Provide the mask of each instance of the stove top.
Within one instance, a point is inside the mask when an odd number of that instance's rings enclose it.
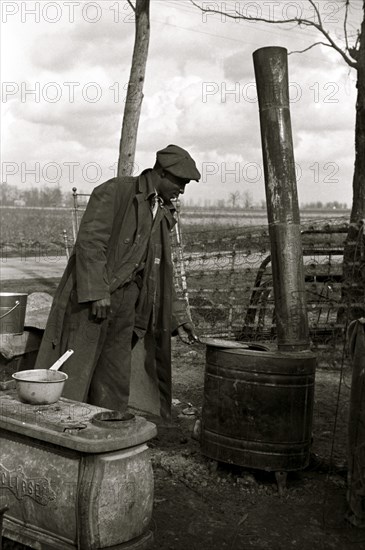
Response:
[[[123,415],[117,411],[111,411],[91,405],[63,398],[53,404],[40,406],[23,403],[19,400],[15,390],[0,391],[0,429],[29,437],[85,453],[102,453],[120,450],[135,446],[145,442],[155,437],[157,430],[154,424],[139,416],[129,415]]]

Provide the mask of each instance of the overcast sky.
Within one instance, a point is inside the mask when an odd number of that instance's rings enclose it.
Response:
[[[60,184],[63,191],[71,191],[73,185],[86,192],[115,175],[123,110],[134,40],[133,13],[127,1],[2,1],[2,180],[23,187]],[[256,49],[266,46],[282,46],[291,51],[305,48],[323,38],[313,29],[234,20],[218,15],[204,15],[187,0],[151,0],[151,33],[142,111],[138,136],[135,173],[154,164],[156,151],[172,142],[187,148],[195,159],[202,174],[201,182],[188,184],[185,199],[200,201],[226,199],[235,191],[251,196],[253,201],[260,202],[265,197],[259,122],[252,55]],[[300,203],[336,200],[350,205],[354,157],[354,134],[356,91],[356,73],[330,48],[318,46],[305,53],[289,55],[291,114]],[[235,6],[248,15],[261,15],[271,18],[299,16],[314,17],[308,1],[228,1],[198,2],[231,12]],[[317,0],[325,25],[343,46],[344,0]],[[362,18],[362,0],[352,0],[347,32],[354,37]]]

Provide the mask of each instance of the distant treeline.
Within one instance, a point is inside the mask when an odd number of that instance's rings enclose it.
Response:
[[[73,206],[73,197],[71,191],[63,192],[59,186],[50,186],[32,187],[28,189],[24,189],[7,183],[0,183],[0,188],[1,206],[51,207]],[[208,205],[206,200],[202,202],[205,204],[199,204],[196,199],[192,200],[182,200],[183,205],[191,209],[196,209],[203,208],[212,209],[217,208],[231,210],[239,210],[266,209],[266,204],[264,200],[259,204],[254,204],[251,199],[247,199],[240,205],[237,196],[234,201],[230,195],[227,199],[219,199],[214,203],[210,199]],[[336,201],[325,202],[317,201],[316,202],[304,203],[301,204],[301,209],[316,210],[347,210],[347,204]],[[78,190],[81,194],[83,190]]]
[[[27,189],[20,189],[16,186],[5,183],[1,183],[0,186],[1,206],[22,206],[35,207],[39,206],[44,207],[51,207],[72,206],[72,193],[69,192],[65,193],[62,192],[59,186],[51,186],[31,187]]]

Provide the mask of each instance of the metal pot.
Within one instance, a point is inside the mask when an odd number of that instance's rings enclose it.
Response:
[[[68,378],[67,373],[57,371],[69,357],[73,354],[73,350],[69,349],[48,369],[40,369],[20,371],[12,375],[16,382],[16,387],[19,399],[24,402],[39,405],[45,405],[57,402],[61,396],[65,382]]]
[[[66,373],[48,369],[37,369],[33,370],[20,371],[11,375],[15,380],[19,399],[24,402],[37,405],[45,405],[54,403],[58,401],[62,394],[64,384],[68,377]]]

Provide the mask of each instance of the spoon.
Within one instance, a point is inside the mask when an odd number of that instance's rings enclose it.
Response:
[[[74,352],[74,350],[70,349],[69,349],[51,366],[49,370],[53,370],[57,371],[63,364]]]

